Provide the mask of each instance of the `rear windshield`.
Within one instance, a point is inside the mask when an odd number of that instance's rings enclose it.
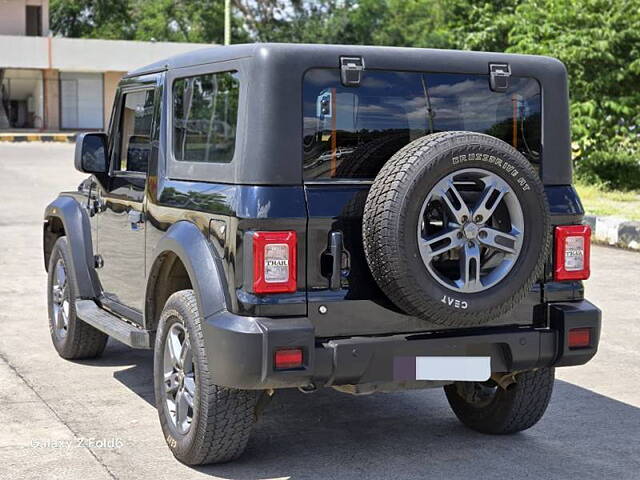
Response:
[[[312,69],[305,74],[303,90],[304,110],[304,176],[305,180],[340,179],[371,179],[394,153],[408,143],[430,133],[457,130],[480,132],[497,137],[512,145],[534,163],[539,163],[541,122],[540,87],[535,78],[511,77],[509,89],[505,92],[494,92],[490,89],[488,75],[406,72],[366,70],[358,87],[342,87],[339,69]]]

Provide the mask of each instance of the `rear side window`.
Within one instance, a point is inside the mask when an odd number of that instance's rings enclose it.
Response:
[[[176,160],[185,162],[230,163],[234,153],[235,145],[239,90],[238,73],[234,72],[214,73],[176,79],[173,86],[173,152]]]
[[[501,139],[515,147],[534,163],[538,163],[540,155],[541,108],[539,83],[535,79],[522,77],[511,77],[509,91],[502,93],[490,91],[488,75],[404,72],[365,70],[360,87],[342,87],[339,69],[312,69],[305,74],[303,88],[304,114],[304,179],[309,180],[338,178],[349,179],[372,179],[394,153],[408,143],[427,134],[444,131],[461,130],[485,133]]]

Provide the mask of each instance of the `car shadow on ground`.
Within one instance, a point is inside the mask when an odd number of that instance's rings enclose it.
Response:
[[[449,408],[441,389],[380,394],[356,397],[325,389],[312,394],[304,394],[296,390],[279,391],[257,423],[245,454],[233,463],[195,468],[200,472],[227,479],[248,480],[269,478],[358,479],[520,478],[553,479],[561,478],[600,479],[604,477],[636,478],[640,467],[640,409],[557,379],[551,404],[544,418],[533,428],[523,433],[507,436],[488,436],[468,430],[458,422]],[[114,374],[115,378],[154,407],[152,375],[153,358],[150,351],[136,351],[112,342],[98,364],[133,365]]]

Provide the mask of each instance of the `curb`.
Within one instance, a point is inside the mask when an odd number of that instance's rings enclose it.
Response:
[[[603,243],[609,245],[640,251],[640,222],[636,221],[629,221],[625,219],[614,217],[598,217],[594,215],[584,215],[584,222],[592,227],[592,240],[597,243]]]
[[[14,143],[33,142],[52,142],[71,143],[75,141],[77,135],[75,132],[70,134],[28,134],[8,135],[0,134],[0,142]]]

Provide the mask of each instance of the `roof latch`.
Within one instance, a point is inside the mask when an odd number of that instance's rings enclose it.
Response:
[[[341,81],[344,86],[349,87],[358,87],[361,81],[362,73],[365,67],[363,57],[342,57],[340,57],[341,75]]]
[[[509,77],[511,76],[511,72],[510,65],[505,63],[500,64],[496,63],[489,63],[490,85],[491,91],[500,92],[504,92],[508,89],[509,85]]]

